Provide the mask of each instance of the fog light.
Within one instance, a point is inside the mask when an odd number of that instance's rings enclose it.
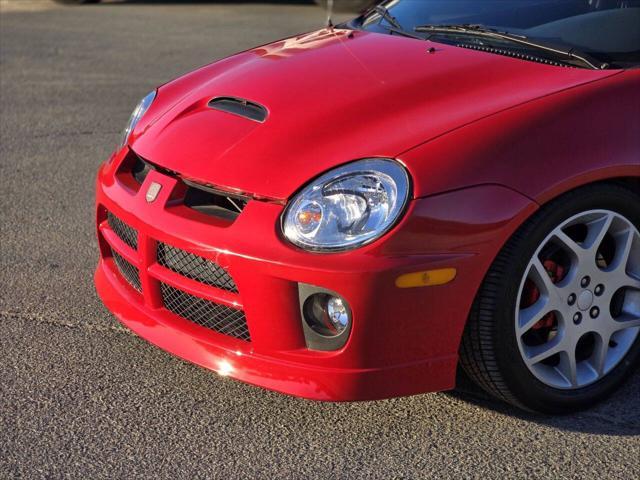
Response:
[[[351,316],[347,303],[341,298],[325,293],[316,293],[307,298],[303,308],[305,321],[314,332],[327,337],[335,337],[340,335],[349,327],[351,320]]]

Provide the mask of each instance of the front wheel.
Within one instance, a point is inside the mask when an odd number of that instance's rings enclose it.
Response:
[[[461,351],[461,365],[474,382],[493,395],[525,409],[546,413],[561,413],[579,410],[597,402],[615,390],[637,365],[640,359],[640,196],[620,185],[594,185],[566,194],[542,208],[512,237],[493,263],[477,295],[464,335]]]

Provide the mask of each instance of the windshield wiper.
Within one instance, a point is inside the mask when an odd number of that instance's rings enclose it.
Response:
[[[425,39],[418,35],[416,35],[406,30],[396,18],[391,14],[387,8],[381,5],[376,6],[372,9],[376,13],[383,19],[387,21],[390,26],[382,26],[389,31],[397,34],[416,39],[423,40]]]
[[[433,24],[435,25],[424,25],[415,27],[414,31],[422,33],[430,33],[425,39],[429,39],[432,35],[443,34],[458,34],[488,38],[499,39],[526,46],[531,48],[548,52],[566,57],[570,59],[579,61],[590,68],[598,70],[604,69],[610,66],[606,63],[600,62],[589,55],[572,47],[567,49],[537,40],[534,41],[523,35],[519,35],[495,29],[473,24],[445,25]]]

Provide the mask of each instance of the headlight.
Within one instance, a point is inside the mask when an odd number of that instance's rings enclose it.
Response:
[[[143,116],[146,112],[152,103],[156,96],[156,91],[152,91],[152,92],[145,96],[136,107],[128,121],[127,125],[122,134],[122,138],[120,143],[120,147],[124,147],[127,143],[130,135],[133,130],[139,121]]]
[[[296,245],[309,250],[322,251],[333,251],[357,248],[378,238],[390,229],[399,218],[408,199],[410,187],[408,174],[400,163],[389,159],[364,159],[339,167],[319,177],[295,196],[285,211],[283,219],[283,232],[286,238]]]

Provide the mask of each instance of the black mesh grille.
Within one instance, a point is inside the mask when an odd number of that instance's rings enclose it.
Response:
[[[122,275],[133,288],[140,292],[142,291],[139,274],[139,270],[133,265],[112,249],[111,251],[113,259],[119,270]]]
[[[107,217],[108,223],[110,227],[117,236],[126,244],[134,249],[137,249],[138,241],[138,235],[137,231],[122,221],[117,217],[110,212],[107,212]]]
[[[179,274],[196,281],[225,290],[236,293],[238,292],[235,282],[230,276],[225,269],[214,262],[201,257],[163,243],[158,243],[157,252],[157,260],[159,264]]]
[[[247,341],[251,341],[244,313],[242,311],[234,309],[197,297],[191,295],[161,282],[161,291],[165,308],[173,313],[199,325],[223,334]]]

